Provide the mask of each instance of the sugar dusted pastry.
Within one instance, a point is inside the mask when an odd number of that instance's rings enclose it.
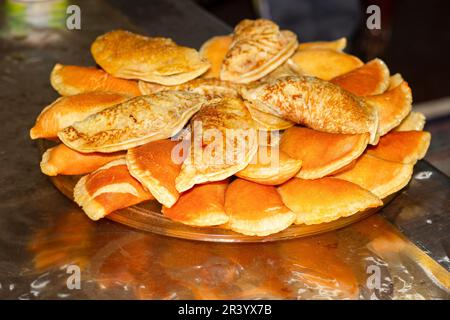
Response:
[[[302,168],[296,176],[305,179],[315,179],[323,177],[332,173],[349,164],[363,153],[366,148],[368,141],[368,134],[349,135],[343,134],[333,134],[321,132],[306,128],[298,127],[293,127],[286,130],[283,135],[280,142],[280,150],[284,152],[291,157],[302,161]]]
[[[178,200],[179,194],[175,187],[175,180],[179,173],[184,159],[182,141],[158,140],[128,150],[127,155],[127,164],[131,175],[141,182],[146,189],[148,189],[157,200],[166,207],[170,207]]]
[[[56,64],[51,73],[50,79],[52,87],[62,96],[74,95],[89,92],[108,92],[127,95],[131,97],[141,95],[136,81],[117,78],[100,69],[93,67],[87,67],[68,65]]]
[[[178,45],[172,40],[168,38],[156,37],[147,37],[127,31],[119,30],[115,30],[100,36],[94,41],[91,47],[91,52],[95,60],[105,71],[114,76],[127,79],[137,79],[167,85],[175,85],[183,83],[193,79],[205,73],[211,64],[194,49]]]
[[[273,147],[267,147],[259,146],[258,151],[248,166],[236,173],[236,176],[254,182],[267,185],[276,185],[281,184],[293,177],[298,173],[302,165],[302,161],[289,156],[277,146]]]
[[[342,217],[346,217],[369,208],[381,206],[382,202],[379,198],[369,191],[353,183],[343,180],[330,177],[326,177],[321,179],[307,180],[296,178],[292,179],[278,187],[278,191],[281,196],[283,203],[296,214],[296,219],[295,223],[300,224],[304,223],[308,225],[329,222]]]
[[[426,118],[424,114],[419,112],[411,111],[408,115],[398,126],[393,129],[396,131],[422,131],[424,128],[426,120]]]
[[[248,83],[260,79],[284,63],[295,51],[298,45],[297,38],[295,34],[289,31],[280,31],[278,25],[269,20],[261,19],[256,20],[243,20],[235,27],[232,43],[223,61],[220,76],[221,80],[226,80],[238,83]]]
[[[129,99],[126,95],[114,93],[91,92],[89,93],[84,93],[72,96],[61,97],[48,106],[43,109],[38,117],[34,126],[30,131],[30,135],[32,139],[44,138],[53,139],[57,138],[58,132],[64,128],[69,126],[78,121],[83,120],[89,116],[109,107],[116,105]]]
[[[224,35],[222,36],[217,36],[213,37],[205,42],[201,47],[199,51],[201,55],[207,59],[211,63],[211,67],[206,73],[201,76],[204,78],[219,78],[222,65],[224,59],[233,40],[233,35]]]
[[[243,100],[234,98],[226,98],[209,101],[202,108],[191,120],[191,130],[192,134],[190,152],[183,164],[180,174],[176,180],[176,187],[179,192],[183,192],[200,183],[223,180],[246,167],[256,153],[258,145],[255,126]]]
[[[57,134],[62,142],[71,148],[81,152],[112,152],[129,149],[149,142],[169,138],[179,132],[189,120],[201,107],[206,100],[203,96],[193,93],[178,91],[164,91],[152,95],[136,97],[125,102],[97,113],[64,129]]]
[[[41,163],[40,162],[41,171],[48,176],[65,175],[80,175],[89,173],[112,161],[125,157],[125,152],[109,153],[107,154],[103,153],[90,153],[88,154],[75,151],[62,144],[57,145],[57,146],[47,149],[43,155]]]
[[[229,219],[224,207],[225,201],[225,194],[228,184],[228,180],[212,182],[197,185],[183,193],[175,204],[169,208],[167,207],[163,207],[162,212],[166,217],[184,224],[195,226],[211,226],[220,225],[226,223]]]
[[[365,189],[370,191],[381,199],[382,199],[400,190],[408,184],[413,172],[413,164],[404,164],[385,160],[365,154],[360,157],[352,168],[335,175],[335,177],[344,180],[349,181],[358,185]]]
[[[227,225],[231,230],[248,235],[265,236],[284,230],[294,222],[296,215],[284,205],[275,187],[271,186],[263,185],[240,179],[235,179],[229,186],[226,192],[225,199],[225,210],[229,217],[229,221]]]
[[[362,66],[338,77],[331,79],[331,82],[358,96],[364,96],[380,94],[387,90],[390,84],[389,70],[384,62],[379,59],[374,59]]]
[[[92,220],[97,220],[109,214],[114,211],[137,204],[144,201],[153,199],[152,195],[142,187],[140,183],[131,176],[128,171],[125,159],[121,159],[110,162],[94,172],[81,178],[76,185],[74,189],[74,200]]]
[[[317,130],[331,133],[352,134],[370,133],[370,143],[377,142],[378,117],[376,108],[368,105],[361,99],[333,84],[316,78],[304,76],[296,77],[283,77],[267,83],[242,89],[242,95],[261,111],[281,117]]]

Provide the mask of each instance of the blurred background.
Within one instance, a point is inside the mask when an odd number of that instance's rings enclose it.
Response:
[[[450,1],[442,0],[415,1],[399,0],[190,0],[195,6],[199,6],[232,28],[243,18],[254,19],[260,17],[272,19],[282,27],[297,32],[300,41],[331,40],[347,36],[348,44],[346,51],[359,57],[365,61],[378,57],[386,62],[392,74],[399,72],[407,80],[413,91],[415,109],[424,113],[428,119],[426,129],[433,134],[432,144],[426,159],[450,176],[450,23],[448,17],[450,10]],[[1,0],[0,34],[4,36],[13,36],[19,39],[29,36],[29,31],[38,28],[58,28],[65,30],[66,8],[72,3],[76,4],[80,1],[56,0]],[[111,6],[128,16],[130,20],[151,35],[160,31],[146,29],[146,24],[151,18],[153,25],[157,18],[164,25],[164,8],[177,8],[177,0],[91,0],[89,6]],[[194,16],[192,24],[186,27],[177,25],[164,26],[161,30],[168,30],[172,34],[181,34],[174,40],[198,47],[204,41],[203,36],[209,32],[213,34],[214,30],[195,30],[196,22]],[[369,16],[366,12],[368,5],[377,5],[381,10],[381,30],[369,30],[365,25]],[[149,3],[154,8],[163,8],[157,12],[148,12]],[[37,42],[51,41],[45,37],[33,40]],[[102,24],[102,19],[108,19],[106,15],[98,18],[98,24]],[[87,7],[83,1],[82,9]]]

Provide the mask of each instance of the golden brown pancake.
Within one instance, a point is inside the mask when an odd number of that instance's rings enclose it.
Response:
[[[364,98],[367,103],[373,106],[378,110],[379,122],[378,132],[380,136],[384,135],[401,123],[403,119],[407,117],[411,110],[412,98],[411,89],[405,81],[399,85],[390,90],[378,95],[368,96]]]
[[[396,131],[422,131],[425,125],[426,119],[424,114],[423,113],[411,111],[407,117],[400,123],[401,124],[393,129]]]
[[[368,139],[368,134],[350,135],[325,133],[306,128],[298,127],[293,127],[286,130],[282,136],[280,143],[280,150],[284,152],[291,157],[302,161],[302,168],[296,176],[305,179],[315,179],[323,177],[332,173],[349,164],[363,153],[367,145]]]
[[[247,83],[258,80],[268,74],[282,64],[293,54],[296,49],[298,44],[296,35],[289,31],[280,31],[278,25],[269,20],[262,19],[252,20],[244,19],[235,28],[232,42],[228,51],[223,61],[220,74],[220,79],[240,83]]]
[[[205,59],[194,49],[177,45],[174,41],[168,38],[156,37],[148,37],[121,30],[115,30],[100,36],[94,41],[91,47],[91,53],[95,60],[105,71],[114,76],[127,79],[137,79],[167,85],[175,85],[183,83],[193,79],[204,73],[210,67],[210,63]]]
[[[76,185],[74,189],[74,200],[92,220],[97,220],[116,210],[131,206],[144,201],[153,199],[153,197],[149,192],[144,190],[140,183],[130,175],[127,168],[125,159],[118,159],[103,166],[92,173],[81,178]]]
[[[362,61],[356,57],[345,53],[330,49],[309,49],[307,50],[298,50],[290,59],[291,66],[301,74],[312,76],[325,80],[330,80],[336,77],[349,72],[363,65]]]
[[[389,70],[384,62],[379,59],[374,59],[364,65],[338,77],[331,79],[331,82],[358,96],[364,96],[380,94],[387,90],[390,83]]]
[[[182,148],[178,148],[182,142],[167,140],[161,140],[148,143],[135,148],[129,149],[127,153],[127,164],[131,175],[143,184],[159,202],[169,208],[178,200],[179,194],[175,187],[175,180],[180,171],[183,159]]]
[[[260,111],[272,114],[319,131],[332,133],[355,134],[370,133],[370,143],[377,141],[378,114],[374,107],[368,105],[361,99],[349,93],[338,86],[316,78],[304,76],[296,77],[283,77],[274,81],[251,87],[242,89],[242,96],[252,103]]]
[[[343,51],[345,48],[347,44],[347,38],[343,37],[333,41],[323,41],[307,42],[299,43],[298,50],[323,49],[329,49],[339,51]]]
[[[295,216],[283,203],[275,187],[263,185],[240,179],[235,179],[228,187],[225,197],[225,210],[229,217],[228,226],[231,230],[248,235],[265,236],[284,230],[294,222]]]
[[[56,64],[51,72],[50,81],[53,88],[62,96],[74,95],[89,92],[108,92],[127,95],[131,97],[141,95],[136,81],[117,78],[108,74],[103,70],[92,67],[87,67],[57,64]]]
[[[62,144],[57,145],[57,146],[47,149],[43,155],[41,163],[40,162],[41,171],[48,176],[65,175],[80,175],[89,173],[114,160],[126,157],[125,153],[121,152],[105,154],[106,153],[94,153],[86,154],[75,151]]]
[[[296,178],[292,179],[278,187],[278,191],[281,196],[283,203],[297,215],[295,223],[300,224],[304,223],[308,225],[329,222],[339,218],[349,216],[369,208],[377,207],[382,205],[382,201],[372,193],[364,189],[353,183],[343,180],[329,177],[313,180],[307,180]]]
[[[211,67],[206,73],[201,76],[204,78],[219,78],[222,65],[222,63],[226,55],[231,44],[233,39],[233,35],[225,35],[221,36],[217,36],[213,37],[205,42],[201,47],[199,51],[201,55],[205,58],[211,63]]]
[[[263,112],[257,109],[251,102],[246,103],[248,110],[249,111],[255,123],[256,127],[260,130],[271,131],[278,130],[282,130],[286,129],[295,125],[295,123],[289,120],[286,120],[282,118],[269,113]]]
[[[397,132],[393,131],[380,138],[378,145],[369,147],[367,150],[367,154],[386,160],[408,164],[414,164],[425,156],[426,153],[430,144],[431,136],[430,132],[418,131],[409,131]]]
[[[195,79],[180,85],[174,86],[163,86],[148,82],[139,81],[139,87],[142,93],[146,95],[151,94],[162,91],[169,90],[186,91],[196,93],[203,95],[208,99],[230,97],[239,97],[239,85],[234,83],[213,78],[203,79],[205,78],[198,78],[200,79]]]
[[[342,172],[334,176],[334,177],[355,183],[365,189],[370,191],[381,199],[385,198],[389,195],[394,193],[406,186],[412,176],[413,168],[413,164],[403,164],[384,160],[367,154],[363,154],[356,162],[354,166],[350,170]]]
[[[116,105],[129,99],[129,97],[125,95],[112,93],[90,92],[71,96],[61,97],[48,106],[43,109],[38,117],[34,126],[30,131],[30,138],[35,139],[42,138],[53,139],[57,138],[57,133],[64,128],[69,126],[78,121],[83,120],[89,116],[109,107]]]
[[[192,136],[189,156],[184,161],[180,174],[176,180],[176,187],[179,192],[186,191],[196,184],[212,181],[221,181],[246,167],[257,151],[258,143],[254,123],[243,100],[234,98],[224,98],[211,101],[203,105],[202,109],[191,119],[191,128]]]
[[[283,183],[296,175],[302,166],[302,161],[297,159],[292,158],[284,152],[280,150],[278,146],[274,147],[267,147],[259,146],[258,151],[248,166],[235,174],[237,176],[243,179],[266,185],[277,185]]]
[[[149,142],[168,138],[179,132],[189,120],[193,114],[197,112],[206,100],[203,96],[193,93],[178,91],[164,91],[152,95],[135,97],[123,103],[101,111],[60,131],[58,136],[62,142],[71,148],[81,152],[112,152],[132,148]]]
[[[197,185],[182,194],[176,203],[171,208],[163,207],[162,211],[164,215],[175,221],[194,226],[209,226],[220,225],[228,222],[228,216],[225,212],[224,204],[225,198],[225,192],[228,185],[228,180],[213,182]]]
[[[282,133],[279,131],[274,131],[258,130],[258,145],[261,146],[265,147],[269,146],[271,147],[278,146],[281,138]]]
[[[404,80],[401,74],[397,73],[391,76],[390,75],[389,81],[389,85],[388,90],[394,89],[396,87],[401,84]]]

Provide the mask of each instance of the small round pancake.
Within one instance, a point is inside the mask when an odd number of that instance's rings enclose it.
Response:
[[[313,49],[309,50],[299,50],[290,58],[291,64],[295,70],[302,74],[313,76],[325,80],[330,80],[336,77],[349,72],[363,65],[362,61],[356,57],[345,53],[329,49]]]
[[[405,164],[388,161],[367,154],[363,154],[356,162],[354,167],[347,171],[335,175],[334,177],[354,183],[371,192],[382,199],[398,191],[407,185],[413,173],[413,164]]]
[[[378,145],[374,146],[370,146],[366,153],[381,159],[407,164],[414,164],[425,156],[426,153],[430,144],[431,136],[430,132],[418,131],[407,131],[399,132],[393,131],[380,138]]]
[[[321,41],[309,42],[299,43],[298,50],[323,49],[329,49],[339,51],[343,51],[345,48],[347,44],[347,38],[343,37],[333,41]]]
[[[411,90],[407,83],[404,80],[401,84],[386,92],[378,95],[368,96],[364,98],[368,104],[372,105],[378,110],[379,118],[379,123],[378,132],[380,136],[384,135],[401,123],[404,118],[410,113],[412,104],[412,95]]]
[[[339,179],[328,177],[314,180],[309,180],[294,178],[278,187],[278,191],[282,198],[284,204],[296,214],[296,223],[301,224],[303,223],[308,225],[329,222],[339,218],[349,216],[365,209],[375,207],[382,205],[382,201],[370,192],[353,183]]]
[[[183,193],[178,200],[171,208],[163,207],[162,210],[163,214],[171,219],[188,225],[197,226],[209,226],[220,225],[228,222],[228,216],[225,212],[224,206],[225,194],[228,184],[228,180],[207,183],[194,186],[193,188]]]
[[[260,130],[270,131],[277,130],[283,130],[291,127],[295,125],[295,123],[289,120],[286,120],[280,117],[261,111],[256,108],[249,102],[247,102],[246,105],[256,126]]]
[[[294,159],[302,160],[302,167],[296,177],[306,179],[315,179],[323,177],[332,173],[347,165],[360,156],[366,148],[369,138],[369,134],[350,135],[346,134],[332,134],[301,127],[293,127],[286,130],[283,135],[280,142],[280,150],[284,152]]]
[[[184,149],[176,148],[181,146],[182,142],[167,140],[159,140],[134,148],[128,150],[127,155],[127,163],[130,174],[144,185],[160,203],[167,207],[171,207],[177,200],[179,196],[179,192],[175,189],[175,180],[181,169],[184,154],[182,155],[179,153]]]
[[[331,82],[358,96],[364,96],[380,94],[387,90],[390,84],[389,71],[385,63],[379,59],[374,59],[362,66],[347,73],[332,79]]]
[[[417,112],[412,111],[400,124],[400,125],[393,129],[396,131],[422,131],[425,125],[426,119],[425,115],[423,113]]]
[[[229,185],[225,197],[225,210],[229,217],[228,225],[231,230],[248,235],[266,236],[283,230],[290,226],[295,220],[295,214],[290,211],[282,202],[280,197],[275,187],[259,184],[244,180],[238,178]]]
[[[211,64],[210,69],[206,73],[202,75],[202,78],[219,78],[221,69],[222,63],[229,48],[231,44],[233,39],[232,35],[225,35],[221,36],[217,36],[213,37],[205,42],[201,47],[199,51],[202,56],[209,60]]]
[[[258,151],[248,166],[244,169],[236,173],[235,175],[243,179],[266,185],[277,185],[283,183],[296,175],[300,169],[303,161],[292,158],[280,150],[278,146],[274,147],[265,147],[259,146]]]

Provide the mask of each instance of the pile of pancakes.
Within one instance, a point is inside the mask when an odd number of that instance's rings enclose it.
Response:
[[[392,75],[383,61],[375,59],[366,63],[344,51],[346,38],[325,42],[300,43],[293,32],[280,29],[272,20],[242,20],[235,28],[233,34],[214,37],[205,42],[199,51],[182,46],[167,38],[144,36],[121,30],[112,31],[98,37],[91,46],[91,53],[98,67],[87,67],[56,64],[50,78],[53,88],[62,96],[43,109],[30,133],[31,138],[56,140],[60,143],[43,154],[41,168],[45,175],[81,175],[74,189],[74,199],[91,219],[98,220],[114,211],[146,201],[155,200],[162,204],[162,214],[178,222],[193,226],[217,226],[248,235],[264,236],[281,231],[293,224],[317,224],[331,221],[382,205],[385,198],[406,186],[411,178],[414,164],[426,154],[430,141],[430,133],[422,131],[426,120],[423,114],[411,111],[412,91],[399,73]],[[224,140],[221,145],[208,132],[219,133]]]

